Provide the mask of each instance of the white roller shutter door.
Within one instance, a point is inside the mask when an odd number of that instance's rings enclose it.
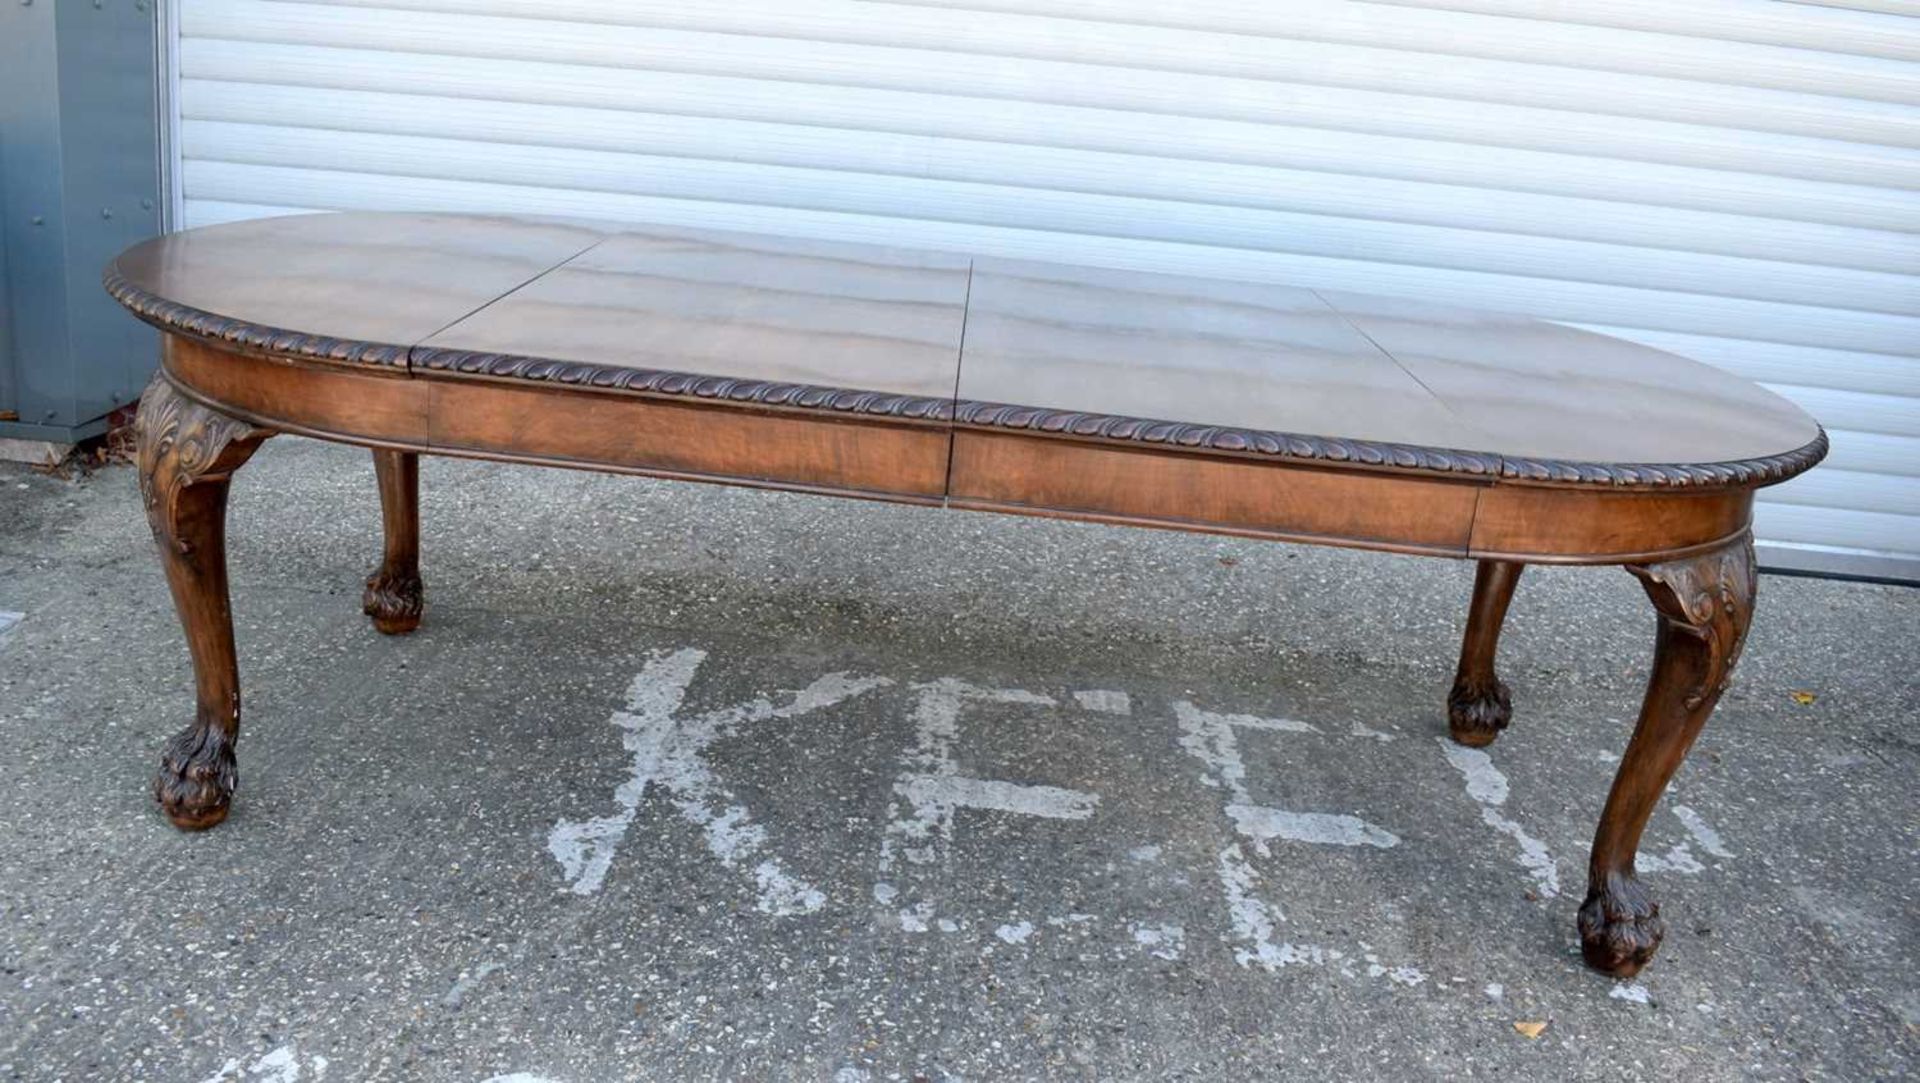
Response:
[[[1411,295],[1571,322],[1690,355],[1767,384],[1811,410],[1834,436],[1827,466],[1765,494],[1755,517],[1768,565],[1920,578],[1920,20],[1899,0],[1820,4],[1749,0],[1265,0],[928,0],[881,4],[852,0],[405,0],[329,3],[173,0],[176,221],[187,226],[300,209],[383,208],[557,213],[896,242],[1026,257]]]

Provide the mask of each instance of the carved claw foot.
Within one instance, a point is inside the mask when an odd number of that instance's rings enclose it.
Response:
[[[1512,719],[1509,687],[1498,679],[1495,670],[1495,652],[1506,612],[1524,564],[1484,559],[1478,564],[1471,607],[1456,678],[1448,698],[1449,729],[1453,740],[1469,747],[1483,747],[1491,744]]]
[[[380,449],[372,452],[381,503],[385,545],[384,557],[378,570],[367,579],[362,608],[380,633],[401,636],[418,628],[423,608],[423,588],[419,570],[418,459],[417,453]]]
[[[1588,895],[1577,916],[1583,954],[1589,966],[1616,977],[1633,976],[1652,959],[1664,932],[1657,903],[1635,877],[1634,862],[1648,817],[1725,689],[1749,628],[1757,584],[1750,540],[1744,533],[1721,548],[1666,562],[1628,567],[1642,582],[1658,614],[1654,666],[1640,714],[1597,827],[1589,868]]]
[[[1608,877],[1603,883],[1592,886],[1578,914],[1578,926],[1584,959],[1590,967],[1619,978],[1633,977],[1650,961],[1661,943],[1665,929],[1657,901],[1631,875]]]
[[[205,830],[222,822],[227,816],[237,781],[237,763],[233,747],[218,729],[196,724],[185,729],[170,740],[163,751],[160,769],[155,780],[155,795],[164,812],[175,827],[187,831]]]
[[[217,412],[180,392],[163,373],[156,375],[141,399],[135,425],[142,496],[193,663],[196,691],[196,722],[166,744],[154,795],[170,820],[182,830],[204,830],[225,819],[236,783],[235,746],[241,710],[225,555],[225,509],[230,477],[272,433]]]
[[[1451,737],[1455,742],[1472,747],[1483,747],[1491,744],[1510,723],[1512,713],[1510,690],[1506,684],[1496,679],[1485,682],[1464,677],[1456,680],[1448,698],[1448,718]]]
[[[423,609],[423,585],[418,573],[383,567],[367,579],[363,599],[363,612],[370,617],[376,630],[387,635],[407,634],[418,627]]]

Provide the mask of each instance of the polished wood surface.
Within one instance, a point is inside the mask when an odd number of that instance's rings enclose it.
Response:
[[[177,233],[129,249],[108,271],[109,288],[138,314],[175,334],[273,355],[381,364],[433,379],[556,384],[596,391],[725,399],[742,405],[943,420],[962,430],[1007,429],[1193,454],[1277,458],[1364,469],[1610,489],[1745,488],[1786,479],[1825,454],[1824,435],[1810,417],[1779,396],[1716,369],[1650,348],[1550,323],[1408,301],[1315,290],[723,232],[502,217],[349,213],[269,219]]]
[[[1681,559],[1628,567],[1644,587],[1658,615],[1653,669],[1637,722],[1607,798],[1591,849],[1588,892],[1577,917],[1584,958],[1595,969],[1623,978],[1634,975],[1652,958],[1665,932],[1658,904],[1636,877],[1635,856],[1648,818],[1724,691],[1743,648],[1755,604],[1757,581],[1751,538],[1742,536],[1719,548]]]
[[[154,785],[156,799],[175,826],[197,831],[224,821],[237,781],[236,743],[242,710],[225,556],[226,506],[230,477],[272,433],[221,414],[184,395],[164,379],[156,378],[140,401],[135,423],[141,495],[193,664],[196,692],[195,719],[166,744]]]
[[[424,606],[424,591],[419,567],[418,454],[411,452],[375,448],[373,455],[377,485],[381,501],[384,550],[381,564],[367,579],[363,594],[363,610],[379,632],[389,635],[407,634],[418,627]]]
[[[1077,412],[1451,448],[1477,448],[1483,441],[1424,388],[1309,290],[1192,278],[982,259],[975,264],[958,398]]]
[[[1454,682],[1448,697],[1448,718],[1450,735],[1456,742],[1474,748],[1491,744],[1511,720],[1511,695],[1509,687],[1497,677],[1496,662],[1497,645],[1510,601],[1525,565],[1511,561],[1481,560],[1477,566],[1468,620]]]
[[[630,398],[611,406],[608,399],[552,387],[399,379],[381,372],[226,353],[200,341],[172,336],[164,340],[163,371],[192,397],[236,418],[245,418],[280,431],[394,449],[923,503],[939,502],[945,491],[950,438],[936,423],[761,409],[734,409],[703,400]]]
[[[934,397],[950,397],[957,371],[967,292],[968,262],[962,257],[883,248],[724,234],[695,235],[626,233],[619,234],[423,341],[423,348],[528,357],[625,369],[645,369]]]
[[[1065,517],[1453,556],[1467,552],[1478,486],[1423,478],[1306,470],[1280,471],[1268,464],[1026,437],[1008,433],[956,433],[948,503],[956,507]]]
[[[166,747],[155,793],[174,824],[197,830],[226,817],[235,787],[239,692],[223,551],[226,480],[269,435],[289,432],[373,447],[386,547],[362,602],[382,632],[408,632],[420,621],[418,454],[423,452],[1481,560],[1448,714],[1453,738],[1476,746],[1494,740],[1512,713],[1493,661],[1509,599],[1526,562],[1623,564],[1643,581],[1659,620],[1653,677],[1595,837],[1588,895],[1577,917],[1585,958],[1615,976],[1637,972],[1660,943],[1659,907],[1635,877],[1633,858],[1646,819],[1727,682],[1751,617],[1754,583],[1749,531],[1753,490],[1812,467],[1826,450],[1819,426],[1777,397],[1701,365],[1552,325],[1304,290],[983,260],[855,246],[534,220],[338,215],[193,231],[134,248],[107,271],[106,287],[136,314],[165,330],[162,370],[142,400],[137,426],[142,492],[196,669],[195,720]]]
[[[1320,295],[1438,399],[1448,411],[1482,435],[1472,446],[1496,451],[1504,457],[1606,463],[1708,463],[1763,458],[1808,444],[1819,436],[1819,427],[1804,411],[1776,394],[1699,362],[1616,338],[1537,320],[1394,298],[1327,292]]]
[[[585,467],[614,466],[667,476],[787,486],[845,494],[939,500],[944,493],[949,451],[949,436],[937,426],[877,423],[854,419],[732,409],[707,403],[637,399],[614,411],[590,394],[558,394],[542,388],[450,383],[432,384],[431,421],[425,434],[428,448],[445,451],[477,452],[490,457],[512,458],[530,451],[547,461]]]
[[[1751,517],[1751,490],[1716,490],[1701,492],[1551,490],[1527,486],[1499,484],[1484,489],[1477,504],[1468,556],[1542,563],[1626,563],[1718,543],[1745,529]]]
[[[409,347],[604,239],[605,230],[585,225],[500,217],[357,213],[269,218],[202,228],[159,237],[128,249],[115,260],[115,269],[134,285],[166,300],[220,317],[283,332],[401,347]]]

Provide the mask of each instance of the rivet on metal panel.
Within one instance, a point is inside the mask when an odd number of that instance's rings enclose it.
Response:
[[[30,217],[30,223],[36,226],[43,225],[45,220],[44,215],[35,214]]]
[[[111,219],[113,215],[111,208],[102,208],[101,212],[101,217],[104,219]]]
[[[149,198],[142,198],[141,203],[142,208],[150,210],[153,206],[153,201]]]

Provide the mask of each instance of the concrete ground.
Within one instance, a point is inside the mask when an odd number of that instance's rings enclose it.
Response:
[[[1,724],[9,791],[0,819],[0,1079],[433,1080],[1512,1078],[1539,1079],[1870,1079],[1909,1075],[1920,1058],[1920,908],[1916,907],[1920,590],[1768,576],[1739,677],[1650,827],[1642,862],[1671,927],[1664,950],[1637,982],[1614,983],[1582,968],[1573,936],[1588,839],[1646,677],[1654,620],[1637,583],[1616,569],[1531,569],[1519,589],[1502,654],[1517,720],[1486,757],[1444,744],[1444,701],[1472,573],[1459,563],[439,460],[423,467],[428,620],[411,638],[381,638],[358,613],[359,585],[378,547],[375,489],[366,453],[289,438],[271,441],[235,482],[229,543],[247,713],[233,818],[202,836],[176,833],[154,811],[147,786],[160,744],[190,713],[188,662],[127,467],[72,481],[0,467],[0,613]]]

